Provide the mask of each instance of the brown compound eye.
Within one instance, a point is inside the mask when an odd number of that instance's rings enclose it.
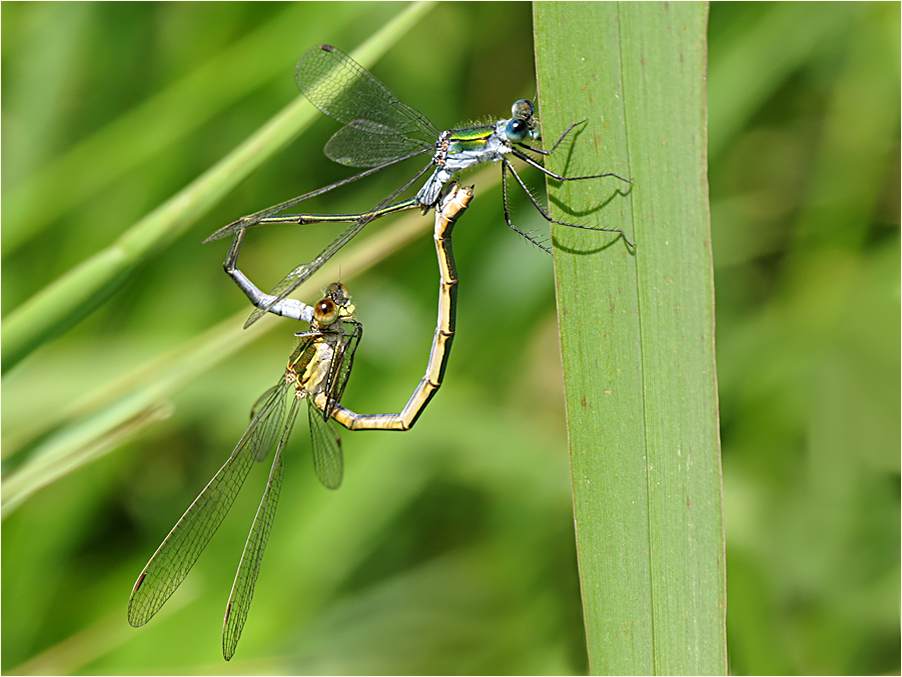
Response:
[[[337,282],[330,285],[329,291],[331,297],[341,304],[341,302],[347,301],[350,297],[348,290],[341,282]]]
[[[325,298],[318,301],[314,307],[314,318],[319,325],[330,325],[337,321],[339,317],[339,308],[330,298]]]

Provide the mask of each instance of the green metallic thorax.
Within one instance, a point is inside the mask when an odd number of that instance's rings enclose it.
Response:
[[[478,152],[484,149],[488,140],[495,131],[494,125],[483,125],[478,126],[453,130],[448,139],[448,154],[455,154],[469,152]]]

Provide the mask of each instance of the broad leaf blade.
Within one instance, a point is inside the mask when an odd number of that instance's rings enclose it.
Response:
[[[583,131],[549,161],[551,169],[571,176],[612,170],[633,180],[628,195],[619,195],[613,178],[548,185],[555,219],[624,230],[637,244],[634,252],[611,234],[558,227],[554,229],[556,279],[564,365],[580,567],[591,669],[593,673],[723,674],[726,670],[724,556],[714,346],[713,287],[707,195],[705,79],[707,9],[699,4],[542,3],[536,6],[537,58],[544,138],[552,141],[574,120],[589,119]]]

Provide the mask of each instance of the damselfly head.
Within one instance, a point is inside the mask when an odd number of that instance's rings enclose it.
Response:
[[[351,297],[346,287],[340,282],[331,283],[324,291],[323,297],[314,307],[314,320],[321,326],[330,325],[341,319],[352,318],[356,308],[351,302]]]
[[[529,100],[522,99],[517,101],[513,104],[511,109],[512,117],[506,124],[504,130],[507,137],[512,143],[521,143],[529,139],[539,139],[537,128],[538,122],[535,116],[535,110],[533,105]]]

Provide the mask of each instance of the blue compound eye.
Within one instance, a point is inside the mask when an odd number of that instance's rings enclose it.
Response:
[[[510,142],[519,143],[525,140],[529,135],[529,126],[525,120],[518,118],[510,119],[505,127],[505,133]]]
[[[513,104],[512,109],[512,117],[526,119],[533,117],[534,113],[534,105],[528,100],[524,99],[520,99]]]

